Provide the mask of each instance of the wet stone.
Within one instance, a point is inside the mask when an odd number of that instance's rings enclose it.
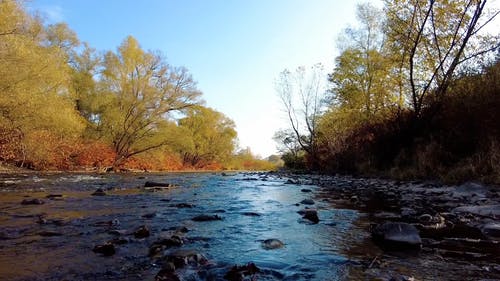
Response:
[[[173,185],[169,183],[156,182],[150,181],[146,181],[144,185],[144,187],[173,187]]]
[[[313,205],[315,204],[314,200],[310,199],[305,199],[303,200],[299,203],[306,205]]]
[[[167,262],[170,262],[174,264],[176,269],[177,268],[181,268],[186,266],[187,265],[195,265],[193,266],[205,265],[208,261],[205,257],[194,250],[184,249],[180,249],[171,252],[165,257]]]
[[[254,212],[243,212],[242,215],[246,216],[257,217],[261,216],[261,214]]]
[[[210,221],[215,221],[222,220],[222,217],[221,217],[217,215],[199,215],[192,218],[193,221],[201,222]]]
[[[405,223],[393,222],[387,222],[383,224],[376,227],[372,232],[372,236],[375,242],[392,249],[400,249],[402,250],[408,248],[420,248],[422,243],[418,230],[413,225]]]
[[[305,189],[301,189],[301,192],[308,193],[313,191],[311,189],[307,189],[303,188]]]
[[[191,208],[195,207],[195,205],[187,203],[177,203],[179,204],[175,204],[171,205],[172,207],[181,208]]]
[[[59,232],[53,231],[40,231],[42,232],[38,232],[38,235],[45,237],[51,237],[58,236],[62,236],[63,234]]]
[[[306,219],[314,223],[315,224],[319,223],[319,221],[320,221],[316,210],[314,209],[304,209],[297,212],[302,215],[304,219]]]
[[[249,264],[242,266],[235,265],[224,275],[224,279],[231,281],[236,281],[253,280],[257,280],[254,275],[260,272],[260,269],[253,263],[249,263]],[[246,279],[245,280],[246,277],[250,277]]]
[[[153,213],[149,213],[142,215],[143,218],[147,218],[150,219],[156,217],[156,212],[151,212]]]
[[[26,199],[22,200],[21,204],[24,205],[41,205],[45,203],[43,200],[36,198],[32,199]]]
[[[52,200],[63,200],[65,196],[62,194],[50,194],[45,197],[46,198]]]
[[[139,227],[134,231],[134,237],[139,239],[149,237],[150,235],[150,231],[148,227],[144,225]]]
[[[104,256],[111,256],[115,254],[116,250],[115,251],[115,246],[111,243],[105,243],[107,244],[99,245],[98,245],[93,248],[93,252],[101,254]]]
[[[101,188],[96,189],[91,195],[94,196],[104,196],[106,195],[105,191]]]
[[[155,281],[180,281],[179,277],[172,271],[167,270],[169,269],[161,269],[155,277]]]
[[[270,250],[282,248],[284,247],[284,243],[281,241],[277,239],[267,239],[262,242],[262,248],[267,249],[265,250]]]

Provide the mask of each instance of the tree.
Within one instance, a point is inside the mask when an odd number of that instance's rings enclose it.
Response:
[[[311,67],[309,74],[304,67],[300,67],[293,73],[287,70],[280,73],[280,77],[276,84],[276,88],[278,95],[281,100],[288,118],[289,123],[297,141],[301,148],[306,151],[310,159],[311,168],[315,169],[317,164],[317,127],[318,119],[322,112],[325,98],[323,83],[323,68],[321,64],[317,64]]]
[[[392,53],[395,61],[400,61],[400,67],[397,74],[408,84],[402,89],[406,91],[415,116],[420,116],[424,105],[427,98],[432,95],[434,100],[440,100],[445,95],[457,69],[464,64],[470,64],[494,50],[500,46],[498,34],[494,36],[485,36],[484,28],[498,15],[499,9],[488,11],[486,5],[488,1],[475,0],[429,1],[401,0],[393,1],[385,0],[385,10],[387,18],[386,31],[388,46]]]
[[[341,53],[336,59],[336,65],[334,71],[328,77],[333,86],[329,91],[331,95],[331,106],[343,107],[345,111],[351,111],[354,118],[360,118],[367,120],[386,115],[395,103],[394,92],[388,85],[391,67],[390,61],[384,52],[385,37],[383,31],[384,18],[381,10],[368,3],[357,5],[357,18],[360,26],[346,28],[340,38]]]
[[[166,63],[160,54],[156,53],[143,51],[135,38],[128,36],[118,48],[117,53],[109,52],[105,55],[103,66],[102,79],[99,85],[103,101],[102,112],[96,114],[95,119],[99,125],[97,129],[110,141],[116,153],[113,169],[117,170],[132,156],[166,145],[168,141],[166,137],[168,124],[167,119],[170,113],[182,111],[198,103],[201,93],[196,89],[196,85],[186,68],[172,67]]]
[[[229,160],[233,153],[235,148],[235,139],[237,135],[234,122],[230,119],[221,113],[209,108],[201,106],[197,106],[189,109],[186,117],[179,120],[179,127],[185,130],[187,138],[187,144],[184,144],[184,148],[180,151],[183,158],[184,164],[188,164],[194,167],[205,165],[214,162],[221,164],[225,163]]]
[[[70,140],[78,137],[84,125],[74,108],[74,103],[69,85],[69,81],[66,49],[61,48],[59,42],[69,42],[63,33],[54,34],[51,27],[45,28],[40,20],[25,13],[18,1],[0,1],[0,8],[0,82],[0,128],[3,136],[11,136],[2,141],[10,142],[10,146],[14,151],[7,160],[18,161],[22,166],[26,160],[44,150],[54,149],[60,139]],[[77,37],[71,37],[71,44],[64,45],[72,49],[78,42]],[[42,137],[53,141],[43,142]]]

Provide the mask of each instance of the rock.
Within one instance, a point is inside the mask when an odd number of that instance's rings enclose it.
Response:
[[[166,257],[166,261],[174,264],[176,269],[177,268],[181,268],[189,264],[197,266],[200,265],[205,265],[208,261],[204,256],[193,250],[185,249],[180,249],[169,253]]]
[[[58,236],[62,236],[63,234],[59,232],[53,231],[40,231],[42,232],[38,232],[38,235],[45,237],[51,237]]]
[[[115,245],[123,245],[129,243],[129,240],[126,238],[122,238],[118,237],[120,238],[115,238],[107,242]]]
[[[302,215],[303,215],[303,218],[308,220],[316,224],[320,222],[318,215],[317,216],[317,211],[314,209],[304,209],[300,211],[297,212]]]
[[[161,269],[155,277],[155,281],[180,281],[179,277],[176,275],[174,271],[170,271],[169,269]]]
[[[401,216],[404,217],[411,217],[416,215],[417,213],[414,209],[405,207],[404,207],[402,208],[401,209]]]
[[[62,194],[50,194],[45,197],[46,198],[52,200],[63,200],[65,196]]]
[[[26,199],[22,200],[21,204],[24,205],[41,205],[45,203],[43,200],[36,198],[32,199]]]
[[[224,279],[231,281],[241,281],[245,280],[245,276],[253,276],[249,279],[252,280],[256,280],[258,279],[254,277],[255,274],[260,272],[260,270],[254,263],[250,263],[248,264],[243,266],[239,266],[235,265],[224,275]]]
[[[101,188],[96,189],[91,195],[94,196],[104,196],[106,195],[105,191]]]
[[[149,181],[146,181],[144,185],[144,187],[172,187],[175,186],[169,183],[165,183]]]
[[[111,243],[105,243],[107,244],[99,245],[98,245],[93,248],[93,252],[101,254],[104,256],[111,256],[115,254],[116,250],[115,251],[115,246]]]
[[[389,220],[397,220],[401,218],[401,216],[395,213],[389,212],[379,212],[375,214],[374,213],[374,217],[378,219]]]
[[[171,236],[173,237],[161,239],[154,242],[150,247],[149,252],[149,256],[152,257],[166,249],[173,247],[179,247],[183,245],[183,242],[181,238],[175,235]]]
[[[150,219],[156,217],[156,212],[152,212],[154,213],[149,213],[142,215],[143,218],[147,218]]]
[[[247,216],[257,217],[261,216],[261,214],[254,212],[245,212],[241,213],[242,215]]]
[[[222,220],[222,217],[221,217],[217,215],[200,215],[193,217],[192,220],[195,221],[199,222],[210,221]]]
[[[148,237],[150,236],[150,232],[147,226],[144,225],[139,227],[134,231],[134,237],[139,239]]]
[[[303,200],[299,203],[306,205],[313,205],[315,204],[314,200],[310,199],[305,199]]]
[[[172,207],[181,208],[191,208],[195,207],[195,205],[187,203],[180,203],[176,204],[170,206]]]
[[[301,192],[308,193],[313,191],[311,189],[307,189],[303,188],[305,189],[301,189]]]
[[[281,241],[277,239],[267,239],[262,242],[262,248],[264,248],[266,250],[270,250],[282,248],[284,247],[284,243]]]
[[[463,206],[452,209],[452,213],[470,213],[476,215],[494,217],[499,217],[500,215],[500,204],[496,204],[498,205],[493,205],[471,206]]]
[[[359,201],[359,200],[358,196],[354,195],[352,196],[351,196],[349,200],[350,200],[351,203],[355,203]]]
[[[372,232],[372,236],[375,242],[377,242],[389,248],[394,249],[401,249],[412,248],[416,249],[421,247],[422,241],[419,234],[418,230],[413,225],[405,223],[395,222],[387,222],[383,224],[376,227]]]
[[[488,237],[498,239],[500,239],[500,223],[494,222],[493,222],[482,225],[480,228],[483,234]]]

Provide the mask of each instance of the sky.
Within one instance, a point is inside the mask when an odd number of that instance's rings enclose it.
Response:
[[[145,50],[159,50],[165,55],[169,64],[176,66],[185,66],[197,82],[207,106],[223,113],[235,121],[240,147],[249,147],[254,154],[265,157],[276,153],[276,144],[272,138],[276,131],[288,127],[283,108],[276,93],[275,81],[284,69],[293,70],[300,66],[308,67],[321,62],[327,72],[333,69],[334,59],[338,54],[335,41],[340,32],[350,23],[355,23],[355,11],[356,1],[334,0],[149,0],[142,1],[127,0],[30,0],[25,4],[30,11],[38,11],[47,23],[66,22],[77,34],[80,39],[99,51],[115,50],[128,35],[134,36]]]

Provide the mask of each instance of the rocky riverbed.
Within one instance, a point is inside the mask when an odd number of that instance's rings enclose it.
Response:
[[[500,279],[499,249],[500,188],[474,183],[451,187],[429,182],[401,182],[379,179],[366,179],[341,176],[289,175],[269,173],[186,173],[182,174],[116,174],[100,175],[78,174],[4,174],[0,176],[0,280],[477,280]]]

